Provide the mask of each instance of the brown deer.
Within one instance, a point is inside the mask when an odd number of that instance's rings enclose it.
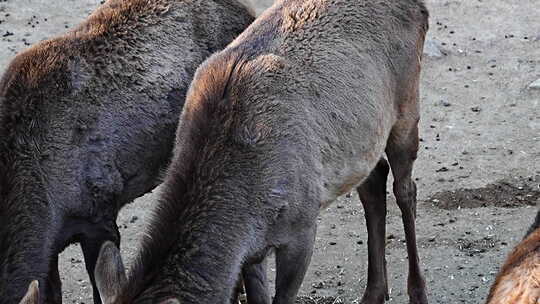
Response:
[[[175,152],[151,223],[131,272],[126,277],[118,249],[111,243],[103,245],[96,271],[97,282],[105,303],[198,303],[205,304],[228,303],[243,269],[245,278],[251,276],[249,265],[260,265],[270,250],[275,250],[277,267],[275,304],[290,304],[294,302],[312,255],[318,212],[340,196],[356,187],[365,208],[368,228],[369,266],[367,287],[361,303],[383,303],[388,294],[385,255],[386,178],[391,167],[394,177],[394,193],[403,216],[409,261],[408,291],[411,304],[427,304],[424,278],[420,268],[415,236],[416,188],[411,175],[418,148],[419,97],[418,92],[422,48],[428,25],[428,12],[421,0],[383,1],[343,0],[282,0],[263,13],[252,25],[224,50],[214,55],[199,67],[190,87],[177,132]],[[246,284],[249,303],[270,303],[264,281]]]
[[[95,303],[100,303],[93,274],[101,244],[108,240],[118,245],[120,238],[116,224],[117,213],[121,207],[154,188],[160,181],[160,172],[166,168],[172,155],[177,124],[189,84],[198,65],[212,53],[225,47],[255,19],[251,10],[234,0],[109,0],[72,31],[53,39],[39,43],[15,57],[0,83],[0,304],[19,303],[32,279],[40,282],[31,286],[30,291],[39,290],[39,303],[61,303],[61,282],[58,270],[58,255],[69,243],[80,242],[94,291]]]
[[[530,228],[526,236],[512,251],[507,258],[490,290],[486,304],[536,304],[540,303],[540,209],[537,214],[535,222]]]

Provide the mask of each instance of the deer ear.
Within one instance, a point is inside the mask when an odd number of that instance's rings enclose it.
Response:
[[[36,279],[29,284],[29,287],[26,294],[20,302],[19,304],[37,304],[39,301],[39,283]]]
[[[119,299],[121,292],[127,281],[126,277],[125,270],[119,250],[114,243],[107,241],[101,247],[94,272],[96,283],[103,304],[115,304]]]

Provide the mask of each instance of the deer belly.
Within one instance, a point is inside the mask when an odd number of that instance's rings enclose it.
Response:
[[[330,204],[340,196],[350,192],[360,185],[363,181],[369,174],[371,170],[367,167],[363,168],[358,168],[358,166],[354,166],[354,168],[350,167],[344,170],[338,172],[334,172],[321,186],[323,190],[322,192],[323,194],[321,203],[320,208],[323,209],[327,208]]]

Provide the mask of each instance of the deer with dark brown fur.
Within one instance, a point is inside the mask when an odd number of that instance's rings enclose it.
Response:
[[[495,281],[490,290],[486,304],[536,304],[540,303],[540,211],[539,209],[534,223],[529,229],[524,239],[510,252]]]
[[[275,304],[290,304],[294,301],[311,258],[319,212],[338,197],[356,187],[365,209],[368,229],[369,265],[367,287],[361,303],[383,303],[388,294],[385,253],[386,178],[391,167],[394,178],[394,193],[403,216],[409,261],[408,291],[411,304],[427,304],[424,279],[420,268],[415,236],[416,190],[411,172],[418,148],[419,97],[418,92],[422,48],[428,25],[428,13],[421,0],[385,1],[341,0],[279,0],[224,50],[214,55],[199,67],[189,90],[177,133],[177,144],[152,221],[130,275],[126,277],[118,249],[110,243],[103,246],[95,276],[105,303],[198,303],[205,304],[228,303],[240,276],[260,278],[264,273],[261,265],[270,250],[275,250],[277,266]],[[246,283],[249,304],[270,303],[266,280]]]
[[[34,280],[39,281],[29,289],[35,295],[26,299],[39,299],[39,303],[61,303],[61,283],[58,271],[58,255],[69,243],[80,242],[91,281],[94,286],[94,267],[101,245],[107,240],[119,245],[120,237],[116,224],[116,216],[121,207],[154,188],[160,181],[160,172],[166,168],[172,155],[177,124],[188,86],[197,67],[210,54],[223,48],[244,30],[255,18],[249,9],[235,0],[109,0],[75,29],[64,35],[38,44],[17,56],[8,67],[0,85],[0,304],[18,303],[23,297],[29,283]],[[94,287],[95,304],[101,302]]]

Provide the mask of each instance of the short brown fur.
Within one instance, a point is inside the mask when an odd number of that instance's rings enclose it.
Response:
[[[517,304],[536,304],[540,302],[540,228],[529,232],[525,239],[518,244],[509,254],[496,279],[490,290],[486,303],[491,304],[504,304],[508,303]],[[537,216],[536,225],[537,227],[539,216]]]

